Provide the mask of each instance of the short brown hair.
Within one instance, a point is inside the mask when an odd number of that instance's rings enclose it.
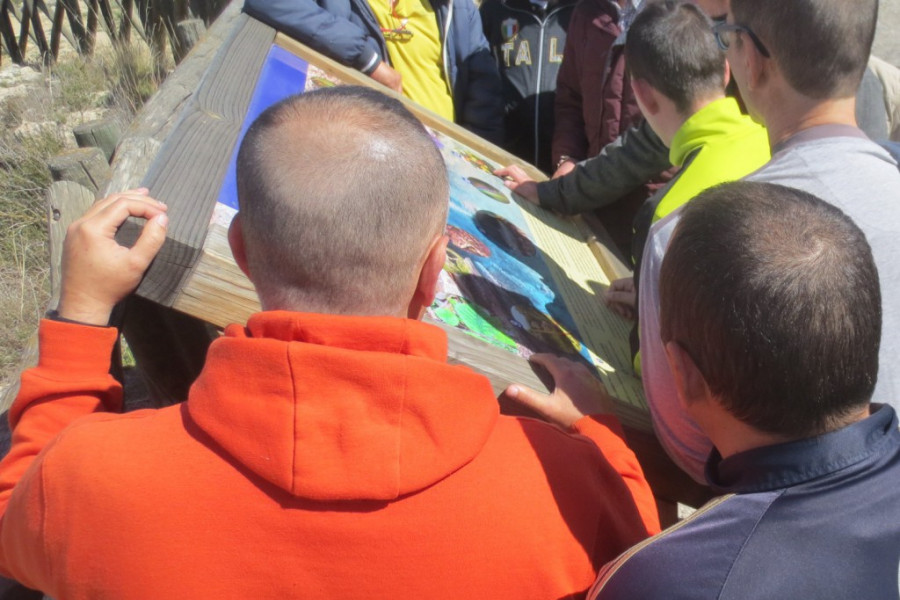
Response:
[[[805,192],[773,184],[734,181],[705,191],[685,207],[663,261],[660,277],[661,335],[664,342],[675,341],[690,355],[723,406],[737,418],[761,431],[800,439],[842,427],[848,417],[868,403],[876,384],[881,328],[881,300],[878,276],[871,250],[862,231],[838,209]]]
[[[629,29],[625,46],[626,66],[632,78],[645,80],[654,88],[672,101],[680,113],[687,114],[692,103],[706,95],[717,92],[724,94],[725,57],[718,46],[712,31],[712,23],[696,5],[674,0],[666,0],[647,5],[637,16]]]
[[[424,257],[433,239],[443,231],[448,209],[448,179],[442,158],[426,129],[400,102],[374,90],[362,87],[341,86],[291,97],[266,110],[250,127],[240,147],[237,163],[238,200],[249,268],[264,307],[341,314],[398,314],[412,296]]]
[[[816,99],[841,98],[855,95],[868,61],[874,36],[878,10],[878,0],[731,0],[731,11],[736,22],[752,29],[768,49],[792,87],[802,94]]]

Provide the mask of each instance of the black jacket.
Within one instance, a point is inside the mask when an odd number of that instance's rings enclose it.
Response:
[[[503,84],[503,97],[506,113],[506,135],[504,148],[549,173],[553,173],[554,167],[551,163],[551,145],[554,123],[554,104],[557,74],[562,61],[568,25],[576,0],[551,1],[546,10],[527,0],[484,0],[480,9],[484,32],[499,67]]]

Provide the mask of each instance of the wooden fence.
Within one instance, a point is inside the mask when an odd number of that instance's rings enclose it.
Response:
[[[229,0],[55,0],[0,0],[0,65],[4,55],[19,65],[24,62],[29,42],[34,42],[43,63],[52,63],[58,58],[62,41],[66,42],[82,55],[90,55],[94,51],[98,29],[102,28],[113,43],[129,42],[135,34],[151,47],[158,56],[164,56],[167,41],[178,63],[192,44],[196,35],[221,12]],[[49,38],[46,31],[49,24]]]

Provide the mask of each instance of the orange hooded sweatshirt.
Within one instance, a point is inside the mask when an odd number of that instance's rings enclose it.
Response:
[[[446,365],[446,337],[440,329],[413,320],[271,312],[252,316],[246,328],[232,326],[211,346],[204,370],[183,405],[118,415],[122,389],[106,374],[116,330],[42,321],[40,365],[23,374],[22,389],[10,413],[14,445],[0,466],[0,566],[3,572],[60,600],[87,598],[559,598],[583,596],[603,563],[659,529],[653,499],[633,454],[625,446],[617,423],[610,417],[582,419],[576,435],[535,420],[501,416],[488,381],[466,368]]]

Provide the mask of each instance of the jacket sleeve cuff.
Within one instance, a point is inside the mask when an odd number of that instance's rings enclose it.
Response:
[[[561,191],[560,178],[537,183],[537,191],[539,204],[542,208],[555,211],[562,214],[568,214],[563,196],[560,192]]]
[[[371,75],[382,61],[382,60],[378,53],[373,51],[372,53],[365,57],[358,68],[364,75]]]
[[[39,333],[39,343],[40,355],[38,367],[76,378],[86,375],[95,375],[99,371],[106,372],[109,367],[110,357],[118,335],[117,329],[113,327],[100,327],[47,319],[43,319],[40,324]]]
[[[621,425],[617,417],[610,414],[598,414],[583,417],[571,425],[572,429],[577,432],[598,441],[602,440],[604,441],[608,440],[617,445],[625,445],[625,435]],[[600,448],[606,448],[605,444]]]
[[[63,415],[70,421],[79,416],[100,410],[117,411],[121,409],[122,401],[121,385],[109,375],[110,360],[113,347],[118,336],[116,328],[87,326],[54,321],[45,319],[41,321],[39,329],[39,356],[38,365],[22,373],[19,393],[9,410],[9,422],[15,428],[29,407],[51,399],[59,409],[54,409],[54,414]]]

